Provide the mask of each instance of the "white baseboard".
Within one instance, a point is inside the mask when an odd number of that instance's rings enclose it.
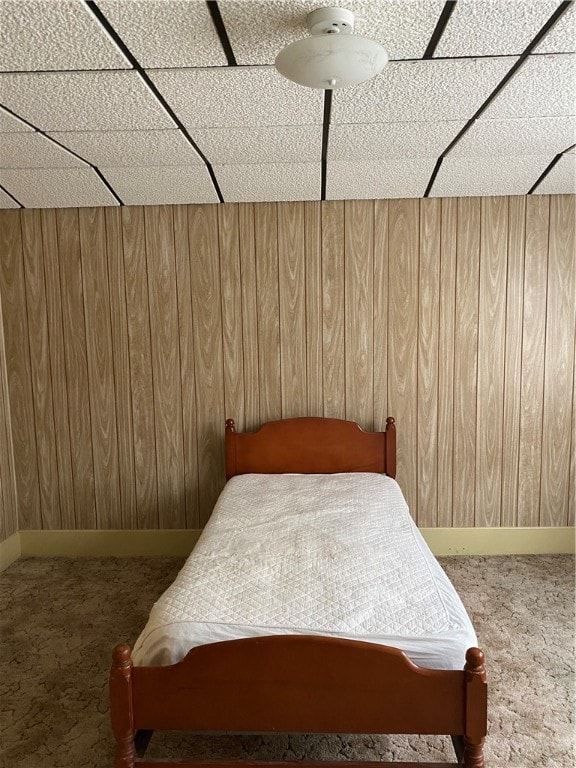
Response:
[[[16,532],[3,541],[0,542],[0,571],[1,571],[7,568],[21,556],[21,547],[20,534]]]
[[[190,553],[201,533],[200,529],[183,530],[133,530],[19,531],[0,543],[0,570],[4,569],[20,557],[60,557],[137,557],[170,556],[185,557]],[[422,528],[421,532],[435,555],[501,555],[524,554],[566,554],[575,552],[575,529],[571,527],[543,527],[537,528]]]
[[[422,528],[421,532],[433,553],[438,556],[453,555],[511,555],[534,554],[573,554],[576,550],[575,529],[571,527],[537,527],[509,528],[501,527],[497,528]]]

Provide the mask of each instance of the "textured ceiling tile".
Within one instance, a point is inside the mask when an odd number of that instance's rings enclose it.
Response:
[[[186,166],[184,167],[140,167],[106,168],[101,171],[115,191],[126,205],[185,204],[190,203],[217,203],[218,198],[205,166]]]
[[[100,0],[98,5],[142,67],[163,68],[227,65],[227,61],[206,4],[187,0],[107,0]]]
[[[0,209],[13,208],[19,208],[19,205],[8,195],[0,188]]]
[[[191,145],[179,130],[157,130],[153,131],[56,132],[49,134],[94,165],[100,167],[145,166],[170,166],[203,165],[203,161]]]
[[[137,73],[133,71],[117,72],[83,72],[28,74],[0,74],[0,98],[6,106],[41,130],[48,131],[83,130],[124,130],[174,127],[173,122]]]
[[[305,200],[319,200],[321,189],[321,167],[319,163],[308,163],[287,165],[237,165],[215,166],[214,170],[225,202],[250,202]]]
[[[119,204],[93,170],[89,168],[58,168],[56,169],[12,169],[0,170],[0,183],[27,208],[106,206]]]
[[[371,163],[328,162],[326,199],[376,199],[422,197],[427,186],[436,162],[436,158],[403,158],[401,162],[394,158]]]
[[[324,5],[317,0],[273,0],[269,2],[247,2],[243,0],[220,0],[219,5],[236,59],[241,64],[272,64],[280,50],[290,43],[308,35],[306,17],[313,10]],[[336,0],[325,5],[343,6],[357,15],[355,33],[373,39],[383,44],[392,59],[422,58],[444,5],[444,0],[382,0],[376,3],[371,0]]]
[[[576,56],[569,54],[563,54],[552,56],[529,56],[516,73],[488,107],[481,117],[486,118],[533,117],[548,117],[572,115],[576,112],[575,104],[576,82]]]
[[[564,53],[576,51],[576,4],[572,3],[545,37],[536,49],[536,53]]]
[[[0,141],[0,168],[56,168],[76,166],[84,167],[85,163],[47,138],[38,133],[18,132],[3,135]]]
[[[478,56],[513,54],[522,53],[554,12],[558,6],[558,0],[512,0],[458,0],[434,54],[439,57]]]
[[[390,156],[410,157],[437,156],[443,152],[465,123],[461,120],[440,122],[376,123],[367,125],[359,124],[335,124],[330,127],[328,150],[328,160],[368,162],[374,159],[384,159]]]
[[[26,132],[34,130],[25,123],[5,110],[0,107],[0,133],[7,132]]]
[[[149,75],[187,128],[204,127],[322,124],[323,114],[323,93],[291,83],[270,67],[150,71]]]
[[[520,118],[504,120],[477,120],[454,147],[449,156],[473,156],[477,157],[493,155],[543,155],[560,153],[576,141],[576,117],[561,117],[559,118]]]
[[[432,188],[431,195],[435,197],[452,196],[478,196],[526,194],[550,162],[550,157],[534,156],[452,157],[451,155],[444,159]]]
[[[302,126],[255,127],[194,129],[193,137],[211,164],[260,164],[320,162],[322,146],[322,125]]]
[[[534,193],[537,194],[576,194],[576,155],[570,153],[563,155],[538,186]]]
[[[445,121],[467,119],[471,117],[517,60],[510,57],[504,58],[461,60],[433,60],[390,63],[381,75],[353,88],[334,91],[332,107],[332,123],[343,123]]]
[[[3,0],[0,4],[0,71],[20,71],[128,68],[129,63],[105,30],[81,0]]]

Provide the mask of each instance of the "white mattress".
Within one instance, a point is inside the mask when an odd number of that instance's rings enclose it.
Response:
[[[388,645],[403,649],[416,664],[431,668],[463,669],[466,650],[478,642],[462,602],[411,519],[406,502],[397,483],[387,476],[371,473],[346,473],[331,475],[243,475],[232,478],[224,488],[210,520],[176,580],[154,605],[148,622],[135,645],[133,656],[135,665],[167,665],[181,660],[194,645],[247,637],[280,634],[327,635]]]

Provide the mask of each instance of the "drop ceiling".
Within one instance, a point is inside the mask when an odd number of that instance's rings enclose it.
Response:
[[[0,208],[25,208],[191,203],[574,193],[576,189],[576,11],[572,0],[331,0],[217,0],[0,0]],[[307,35],[306,15],[315,8],[333,4],[346,7],[357,15],[356,32],[384,44],[391,60],[380,76],[352,88],[328,92],[304,88],[283,78],[273,67],[274,58],[284,45]]]

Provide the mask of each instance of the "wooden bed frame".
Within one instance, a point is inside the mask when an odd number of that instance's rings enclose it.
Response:
[[[198,732],[279,733],[438,734],[451,735],[457,757],[456,763],[346,763],[367,768],[388,765],[407,768],[411,766],[484,768],[483,745],[487,727],[487,690],[483,651],[473,647],[467,651],[465,670],[433,670],[417,667],[400,650],[376,644],[325,637],[288,635],[250,638],[214,643],[193,648],[180,663],[163,667],[134,667],[129,645],[121,644],[114,649],[110,681],[111,716],[116,745],[115,768],[152,768],[218,766],[251,768],[276,765],[268,763],[218,761],[146,760],[143,756],[153,730],[182,730]],[[324,473],[359,471],[382,472],[395,476],[396,443],[394,418],[388,418],[385,433],[366,433],[355,423],[335,419],[301,418],[266,423],[255,433],[236,433],[233,419],[225,422],[226,478],[245,473]],[[342,764],[305,762],[305,766],[331,766],[337,768]],[[284,768],[296,768],[303,763],[278,762]]]

